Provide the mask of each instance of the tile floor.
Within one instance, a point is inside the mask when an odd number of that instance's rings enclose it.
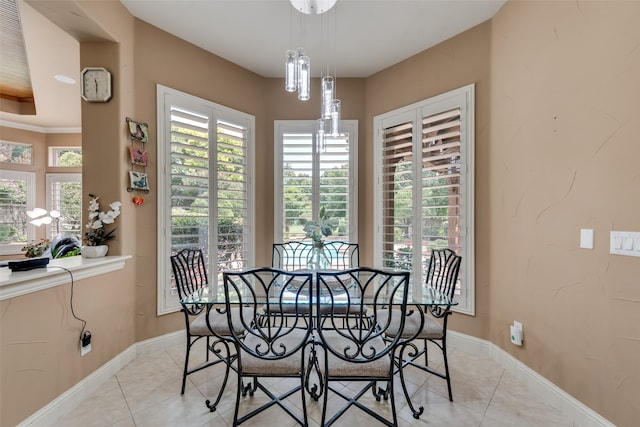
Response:
[[[68,427],[109,426],[125,427],[164,426],[232,426],[237,376],[232,372],[221,402],[215,412],[209,412],[204,403],[206,399],[215,397],[222,378],[221,364],[188,376],[186,394],[180,395],[181,373],[185,347],[181,344],[159,352],[139,353],[136,359],[107,381],[94,393],[90,395],[74,410],[58,421],[56,425]],[[449,347],[449,356],[454,402],[448,401],[445,381],[413,368],[408,374],[413,401],[420,401],[426,410],[419,420],[414,419],[399,388],[396,389],[396,404],[400,426],[433,426],[480,427],[573,426],[572,421],[549,403],[532,393],[528,388],[490,359],[466,353],[462,350]],[[242,425],[248,426],[269,426],[287,427],[298,425],[276,405]],[[354,427],[360,425],[374,426],[380,424],[357,408],[352,408],[333,425]],[[321,418],[321,403],[307,398],[311,426],[319,426]],[[388,402],[375,402],[369,391],[363,398],[379,413],[390,414]],[[262,400],[265,395],[257,391],[253,398],[244,397],[240,407],[240,414]],[[286,389],[291,380],[273,380],[269,383],[277,389]],[[204,360],[204,345],[192,352],[193,361]],[[330,393],[328,408],[333,408],[341,399]],[[301,406],[299,394],[287,400],[294,405]],[[432,352],[436,366],[442,362],[436,351]]]

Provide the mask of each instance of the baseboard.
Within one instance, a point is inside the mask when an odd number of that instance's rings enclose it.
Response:
[[[96,390],[106,381],[135,359],[136,357],[136,345],[134,344],[106,363],[42,408],[18,425],[18,427],[28,426],[37,427],[44,427],[55,426],[58,420],[78,406],[85,398]]]
[[[544,398],[573,420],[574,425],[585,427],[615,427],[615,425],[554,384],[496,345],[488,341],[453,331],[448,331],[447,338],[449,344],[464,351],[489,357],[518,379],[524,383],[536,393]]]
[[[174,332],[142,341],[138,342],[136,345],[136,351],[137,353],[162,351],[168,348],[182,343],[186,345],[186,335],[184,330],[179,330]]]
[[[616,426],[542,376],[494,344],[481,339],[452,331],[448,331],[448,342],[460,350],[474,354],[480,354],[490,358],[526,384],[536,393],[542,396],[574,421],[575,425],[583,427],[614,427]],[[184,331],[177,331],[168,334],[136,343],[121,353],[18,425],[18,427],[30,426],[35,427],[45,427],[54,426],[59,419],[79,405],[87,395],[91,394],[106,381],[135,359],[138,353],[150,351],[160,351],[185,341]]]

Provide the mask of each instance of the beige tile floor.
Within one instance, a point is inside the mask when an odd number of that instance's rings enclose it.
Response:
[[[158,352],[139,353],[136,359],[107,381],[95,392],[87,397],[77,408],[58,421],[56,425],[68,427],[109,426],[125,427],[164,426],[232,426],[237,376],[232,373],[220,404],[215,412],[209,412],[204,403],[206,399],[215,397],[221,381],[223,370],[220,365],[208,368],[188,377],[185,395],[180,395],[181,371],[185,347],[181,345]],[[453,402],[448,401],[445,381],[414,368],[408,374],[412,399],[421,403],[425,409],[419,420],[414,419],[399,388],[396,389],[396,404],[400,426],[433,426],[480,427],[573,426],[572,421],[549,403],[535,394],[496,363],[487,358],[476,356],[455,348],[449,348],[449,360],[453,384]],[[243,424],[247,426],[267,426],[287,427],[298,425],[276,405]],[[381,424],[357,408],[352,408],[333,425],[354,427],[361,425],[373,426]],[[321,418],[321,403],[307,398],[311,426],[319,426]],[[389,414],[389,402],[376,402],[369,391],[362,399],[378,413]],[[257,390],[255,396],[243,398],[240,408],[241,414],[265,399],[264,394]],[[268,383],[276,389],[285,390],[292,381],[271,379]],[[204,345],[192,352],[193,362],[204,359]],[[329,413],[342,400],[336,396],[329,394]],[[301,407],[300,395],[287,399],[293,405]],[[431,351],[436,366],[442,362],[436,351]],[[354,384],[340,384],[350,389]]]

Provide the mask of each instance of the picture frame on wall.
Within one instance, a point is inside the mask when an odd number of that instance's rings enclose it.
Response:
[[[148,179],[147,174],[143,172],[129,171],[130,179],[130,188],[134,190],[149,190]]]
[[[148,142],[148,125],[145,123],[137,122],[129,118],[126,118],[130,135],[131,138],[137,140],[141,141],[144,143]]]
[[[147,162],[148,156],[147,151],[141,148],[130,146],[129,148],[131,164],[136,165],[143,166],[147,167]]]

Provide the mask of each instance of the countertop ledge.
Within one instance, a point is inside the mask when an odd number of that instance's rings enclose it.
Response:
[[[80,280],[123,269],[126,260],[132,258],[131,254],[122,256],[109,256],[98,258],[84,258],[80,256],[51,260],[46,268],[40,268],[22,272],[12,272],[6,267],[0,268],[0,301],[72,282],[68,270],[72,272],[74,281]]]

